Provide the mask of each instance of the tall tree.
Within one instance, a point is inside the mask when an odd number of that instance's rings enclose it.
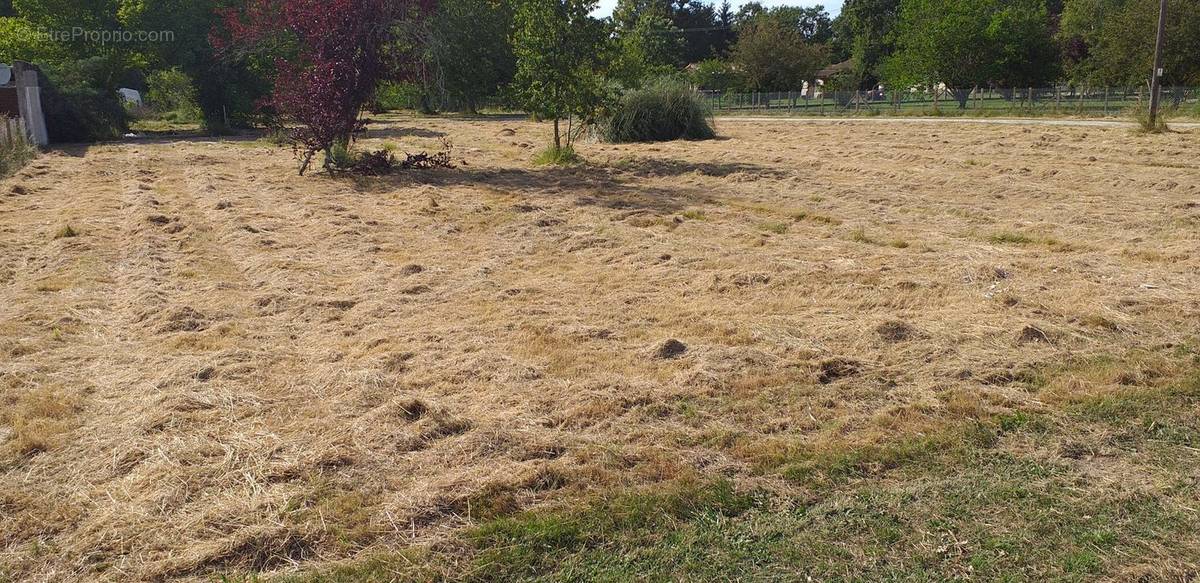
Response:
[[[218,59],[210,40],[214,30],[222,25],[221,13],[239,5],[239,0],[124,0],[119,13],[124,27],[131,30],[171,31],[172,42],[144,43],[137,47],[150,69],[166,69],[177,67],[192,79],[198,104],[206,127],[215,133],[226,131],[228,126],[247,127],[253,122],[255,104],[271,91],[270,77],[274,67],[271,61],[252,54],[243,59]]]
[[[732,22],[722,22],[718,11],[718,7],[700,0],[675,0],[671,7],[670,17],[675,28],[681,31],[682,43],[680,65],[692,64],[711,57],[721,56],[727,51],[732,40]],[[728,15],[732,17],[732,12],[727,3],[723,5]]]
[[[516,61],[508,37],[513,23],[513,6],[508,0],[439,0],[431,23],[427,49],[433,70],[436,89],[460,101],[468,112],[474,113],[480,101],[496,94],[502,86],[510,83],[515,73]]]
[[[575,134],[569,125],[564,144],[560,121],[576,117],[591,118],[603,98],[603,84],[600,58],[607,31],[604,23],[590,16],[595,6],[594,0],[519,0],[514,18],[513,47],[518,62],[514,85],[520,98],[529,112],[553,121],[555,151],[561,151],[572,144]]]
[[[768,17],[780,19],[785,25],[793,26],[806,41],[814,43],[825,43],[830,41],[833,36],[832,20],[822,4],[811,7],[781,6],[767,10]]]
[[[671,20],[668,5],[653,3],[632,14],[628,7],[637,2],[622,0],[615,12],[623,16],[616,20],[613,35],[615,54],[610,69],[610,75],[626,87],[639,87],[644,80],[673,72],[678,65],[683,51],[682,36]],[[632,21],[624,15],[633,15]]]
[[[834,35],[833,22],[828,13],[822,5],[811,7],[779,6],[769,8],[756,1],[743,4],[733,19],[738,26],[743,26],[763,18],[770,18],[778,21],[782,26],[793,29],[806,41],[816,43],[825,43],[830,41]]]
[[[852,78],[861,90],[875,87],[881,77],[880,65],[894,50],[893,33],[899,18],[900,0],[846,0],[836,25],[838,41],[842,49],[853,62]]]
[[[808,41],[799,29],[785,20],[761,14],[738,27],[738,38],[733,48],[731,59],[742,78],[747,89],[756,90],[791,90],[801,87],[804,82],[812,80],[819,69],[828,63],[829,50],[826,45]]]
[[[1065,64],[1069,76],[1075,82],[1119,85],[1136,85],[1148,82],[1152,61],[1159,3],[1155,0],[1069,0],[1064,7],[1060,37],[1066,45]],[[1164,82],[1168,85],[1193,85],[1200,81],[1200,0],[1172,0],[1168,4],[1168,12],[1164,58]]]

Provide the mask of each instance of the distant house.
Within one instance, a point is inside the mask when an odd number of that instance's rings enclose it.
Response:
[[[817,72],[816,77],[818,81],[824,81],[832,78],[840,74],[852,72],[854,68],[853,60],[847,60],[842,62],[830,65]]]
[[[806,97],[811,98],[819,98],[823,97],[824,87],[830,80],[839,75],[847,74],[853,71],[854,65],[852,60],[847,60],[842,62],[830,65],[820,70],[816,74],[814,83],[805,83],[804,92]]]

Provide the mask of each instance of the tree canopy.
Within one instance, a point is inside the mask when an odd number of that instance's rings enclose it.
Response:
[[[891,84],[903,86],[917,84],[932,85],[942,83],[952,90],[963,107],[972,88],[994,84],[1009,87],[1043,86],[1057,78],[1059,69],[1049,14],[1044,0],[903,0],[896,28],[896,50],[883,67],[884,76]]]
[[[1070,80],[1082,83],[1119,85],[1138,85],[1146,82],[1152,67],[1155,34],[1159,5],[1156,0],[1069,0],[1064,7],[1060,37],[1066,48],[1064,64]],[[1168,12],[1164,58],[1164,83],[1171,85],[1200,85],[1200,10],[1200,0],[1172,0],[1168,5]]]
[[[759,90],[788,90],[801,88],[805,81],[814,79],[815,73],[828,62],[828,49],[826,45],[809,41],[800,27],[794,25],[794,21],[767,14],[761,14],[738,26],[738,39],[732,51],[732,62],[742,76],[748,89]]]

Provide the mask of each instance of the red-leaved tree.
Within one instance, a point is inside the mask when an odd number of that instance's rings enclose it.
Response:
[[[213,43],[225,56],[264,51],[274,59],[276,77],[272,94],[262,105],[271,107],[287,122],[295,124],[290,136],[302,151],[301,175],[306,171],[316,153],[325,152],[325,169],[330,169],[332,150],[336,144],[348,144],[363,124],[361,116],[364,105],[370,101],[378,84],[384,80],[407,80],[415,75],[418,60],[411,45],[402,41],[414,22],[430,12],[432,0],[247,0],[243,9],[223,11],[224,34],[214,32]]]

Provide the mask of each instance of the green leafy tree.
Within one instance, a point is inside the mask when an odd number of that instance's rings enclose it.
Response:
[[[72,35],[73,29],[115,31],[122,29],[118,16],[119,5],[116,0],[15,0],[7,12],[10,16],[0,17],[0,52],[6,62],[21,60],[37,64],[44,75],[43,108],[51,141],[59,142],[109,139],[125,132],[127,124],[126,113],[116,93],[117,88],[136,80],[129,74],[144,63],[137,51],[125,44],[99,41],[86,35]],[[49,39],[41,33],[55,34],[57,38]]]
[[[1063,60],[1064,72],[1069,80],[1076,83],[1083,83],[1100,80],[1098,59],[1093,58],[1093,50],[1100,42],[1101,36],[1110,16],[1115,16],[1122,11],[1128,2],[1124,0],[1071,0],[1066,3],[1060,22],[1059,38],[1063,46]]]
[[[173,40],[136,46],[152,69],[177,68],[193,80],[195,96],[206,127],[215,133],[226,131],[229,127],[247,127],[257,120],[254,114],[257,102],[271,92],[270,80],[273,76],[272,63],[268,55],[242,53],[226,58],[218,58],[211,42],[211,35],[223,29],[219,11],[238,7],[242,3],[237,0],[123,0],[119,13],[122,24],[126,29],[149,31],[171,31]]]
[[[573,120],[576,116],[590,122],[602,102],[604,94],[600,58],[607,31],[604,23],[590,16],[596,4],[590,0],[519,0],[514,17],[513,47],[518,62],[514,85],[517,93],[529,112],[543,119],[554,120],[554,151],[563,151],[564,143],[560,123],[564,119]],[[569,124],[565,144],[569,149],[576,135]]]
[[[814,43],[827,43],[832,39],[834,32],[831,18],[822,5],[810,7],[782,6],[770,9],[767,13],[769,17],[779,19],[786,25],[794,26],[807,42]]]
[[[867,89],[875,87],[882,76],[880,68],[884,60],[891,55],[894,49],[893,34],[899,18],[900,0],[847,0],[835,25],[837,41],[843,57],[849,57],[853,64],[851,78],[858,89]]]
[[[0,17],[0,62],[11,63],[18,60],[45,65],[60,63],[69,58],[67,52],[61,44],[52,42],[43,35],[39,34],[37,28],[26,19],[14,16],[12,17]]]
[[[1153,52],[1159,5],[1156,0],[1069,0],[1064,7],[1060,37],[1066,46],[1065,67],[1070,78],[1075,82],[1113,85],[1135,85],[1148,83],[1153,61]],[[1190,85],[1200,83],[1200,9],[1200,0],[1171,0],[1169,4],[1164,53],[1164,82],[1168,85]]]
[[[24,19],[36,27],[46,30],[67,33],[60,43],[76,58],[86,58],[99,55],[100,52],[113,52],[124,48],[114,44],[100,44],[85,36],[71,36],[71,31],[76,28],[99,31],[111,31],[123,29],[118,14],[122,0],[13,0],[12,8],[16,15]]]
[[[734,21],[739,25],[744,25],[764,17],[777,19],[785,26],[794,27],[804,39],[811,42],[822,43],[830,41],[834,32],[831,19],[828,13],[822,5],[810,7],[785,6],[767,7],[756,0],[742,5],[734,17]]]
[[[74,76],[80,68],[79,62],[88,61],[86,76],[91,77],[90,82],[97,85],[96,89],[106,91],[115,90],[129,70],[143,63],[131,46],[122,43],[102,42],[88,35],[75,35],[72,31],[79,29],[90,31],[118,31],[124,29],[119,17],[120,0],[13,0],[12,10],[24,27],[55,34],[60,36],[50,42],[54,45],[50,51],[32,53],[23,59],[48,67],[50,76],[57,77],[59,70],[71,69]],[[35,48],[26,44],[22,49]]]
[[[516,61],[508,37],[513,21],[512,4],[506,0],[439,0],[431,25],[427,49],[432,66],[434,90],[442,92],[458,100],[467,112],[474,113],[481,101],[497,94],[501,88],[511,82],[515,73]]]
[[[732,50],[731,62],[739,73],[746,88],[752,90],[789,90],[801,87],[804,82],[813,79],[817,71],[829,62],[829,49],[827,45],[809,41],[797,27],[782,19],[761,14],[738,26],[738,38]]]
[[[725,56],[734,39],[732,9],[727,0],[718,5],[711,4],[702,0],[673,0],[670,17],[682,40],[680,65],[694,64],[705,59]]]
[[[946,84],[961,108],[965,108],[972,88],[994,83],[1010,87],[1041,86],[1058,77],[1058,61],[1045,0],[903,0],[897,32],[897,51],[884,65],[885,78],[894,85],[924,84],[929,85]]]
[[[1055,39],[1048,7],[1044,0],[1026,0],[1009,3],[1000,3],[991,16],[988,25],[987,36],[994,52],[994,69],[990,82],[1002,87],[1013,88],[1046,86],[1056,80],[1062,75],[1059,47]]]
[[[645,80],[674,72],[683,50],[682,37],[669,18],[667,5],[652,4],[636,14],[632,21],[623,16],[633,12],[629,7],[620,4],[632,4],[629,0],[622,0],[615,13],[623,15],[617,20],[614,32],[615,54],[609,75],[626,87],[640,87]]]
[[[734,88],[737,82],[737,73],[727,62],[716,59],[707,59],[698,63],[691,71],[690,75],[692,83],[700,89],[722,91]]]
[[[725,56],[735,37],[733,29],[735,17],[728,0],[716,5],[700,0],[618,0],[612,19],[618,37],[624,31],[633,31],[648,14],[654,20],[665,18],[669,21],[668,27],[656,22],[657,33],[669,37],[657,42],[666,45],[664,55],[669,55],[672,60],[669,64],[679,68],[708,58]]]

